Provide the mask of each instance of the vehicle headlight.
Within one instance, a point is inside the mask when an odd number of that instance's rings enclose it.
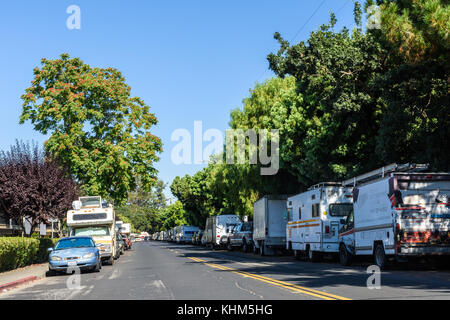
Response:
[[[52,261],[58,261],[62,260],[61,257],[57,256],[51,256],[50,259]]]
[[[92,252],[90,253],[88,253],[82,256],[83,259],[86,259],[94,257],[94,253]]]

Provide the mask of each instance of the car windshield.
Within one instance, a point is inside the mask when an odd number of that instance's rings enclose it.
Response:
[[[353,210],[353,204],[351,203],[336,203],[334,204],[330,204],[329,206],[329,210],[330,216],[335,216],[344,217],[349,215]]]
[[[89,238],[71,238],[69,239],[63,239],[59,241],[58,242],[55,247],[55,250],[67,249],[69,248],[90,247],[95,247],[95,245],[91,239]]]
[[[99,226],[97,227],[87,227],[74,229],[74,235],[77,236],[108,236],[110,235],[109,228],[106,226]]]

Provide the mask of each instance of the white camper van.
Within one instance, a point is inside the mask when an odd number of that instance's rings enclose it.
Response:
[[[239,216],[232,214],[228,214],[222,215],[208,217],[206,222],[205,233],[205,245],[210,246],[213,248],[218,247],[225,246],[228,238],[228,233],[236,226],[241,222]]]
[[[450,173],[426,173],[420,172],[428,167],[424,165],[407,164],[403,165],[393,164],[343,182],[346,186],[354,186],[353,194],[354,212],[347,219],[339,234],[340,248],[340,262],[344,265],[349,265],[353,255],[373,255],[375,263],[381,268],[385,267],[390,258],[402,259],[409,256],[444,255],[450,255],[450,214],[448,200],[450,193]]]
[[[199,228],[195,226],[191,226],[183,225],[184,226],[180,226],[177,228],[176,241],[178,243],[192,243],[192,238],[193,234],[199,230]]]
[[[286,248],[293,251],[296,258],[306,255],[310,261],[317,261],[321,254],[328,253],[339,253],[338,233],[341,226],[341,220],[350,214],[353,209],[351,188],[342,187],[342,183],[330,182],[324,182],[310,187],[307,191],[291,197],[287,198],[287,218],[288,222],[286,228]]]

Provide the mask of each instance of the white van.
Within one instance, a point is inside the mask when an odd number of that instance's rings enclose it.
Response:
[[[353,209],[351,188],[342,187],[342,183],[330,182],[324,182],[310,187],[307,191],[294,196],[289,197],[287,201],[287,218],[288,222],[286,228],[286,248],[293,251],[296,258],[306,255],[310,261],[316,261],[320,258],[321,254],[328,253],[333,253],[337,254],[339,250],[338,233],[343,221],[340,221],[350,214]]]
[[[178,243],[192,243],[192,238],[193,234],[199,230],[199,228],[200,227],[183,225],[184,226],[180,226],[177,228],[176,241]]]
[[[391,258],[399,260],[412,256],[443,255],[450,255],[450,215],[448,199],[450,192],[450,173],[427,173],[417,172],[418,168],[427,168],[423,165],[406,164],[402,165],[393,164],[344,182],[343,185],[353,185],[354,213],[348,217],[339,235],[340,249],[340,262],[344,265],[349,265],[353,255],[373,255],[375,263],[383,269]]]
[[[206,222],[205,233],[204,231],[205,239],[205,245],[213,248],[225,246],[228,238],[228,233],[236,226],[242,221],[239,216],[232,214],[228,214],[222,215],[208,217]]]

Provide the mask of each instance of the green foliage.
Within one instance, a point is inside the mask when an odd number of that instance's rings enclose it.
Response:
[[[0,272],[11,270],[29,265],[35,263],[42,263],[48,260],[48,253],[47,249],[54,246],[59,239],[38,238],[6,237],[0,237]]]
[[[66,165],[81,185],[85,194],[98,195],[111,198],[119,205],[126,200],[129,191],[135,190],[137,184],[136,177],[139,177],[144,190],[149,190],[155,182],[156,170],[152,164],[159,159],[157,153],[161,151],[161,140],[149,132],[150,128],[157,123],[156,117],[149,111],[149,107],[139,98],[130,96],[131,88],[125,83],[125,79],[119,71],[113,68],[92,68],[77,57],[70,60],[69,54],[62,54],[60,59],[52,60],[42,59],[42,67],[34,69],[34,78],[31,85],[22,96],[23,106],[20,123],[30,120],[36,130],[44,134],[52,133],[50,137],[45,143],[45,149],[58,158],[62,164]]]
[[[163,230],[167,230],[174,227],[186,224],[188,223],[186,219],[186,213],[181,202],[177,200],[175,203],[166,207],[161,214],[160,218],[163,223],[158,231]]]

